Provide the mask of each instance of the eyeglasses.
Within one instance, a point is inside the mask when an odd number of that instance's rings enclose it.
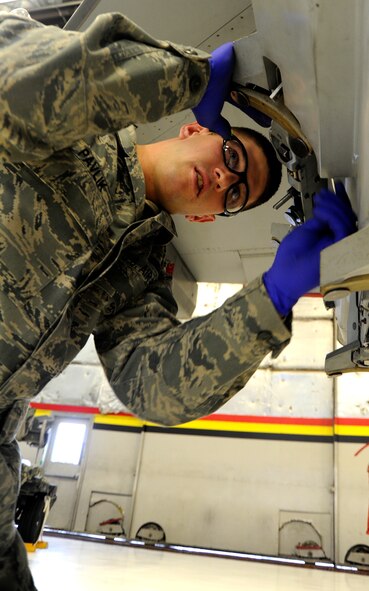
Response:
[[[232,135],[229,140],[223,140],[223,145],[222,149],[224,162],[227,168],[240,178],[226,190],[224,204],[224,212],[218,215],[227,216],[235,215],[244,210],[247,204],[250,192],[249,184],[247,180],[248,162],[248,158],[246,150],[244,146],[236,136]]]

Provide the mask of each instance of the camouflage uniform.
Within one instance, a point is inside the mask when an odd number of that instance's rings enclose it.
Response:
[[[97,350],[113,389],[124,404],[142,418],[171,426],[213,412],[243,386],[270,350],[277,354],[291,335],[273,307],[259,279],[209,315],[181,325],[175,318],[176,306],[165,270],[165,246],[176,232],[170,216],[145,200],[143,173],[137,159],[132,123],[152,121],[197,104],[206,89],[209,73],[208,54],[167,42],[156,41],[119,13],[100,16],[85,34],[68,32],[9,14],[0,15],[0,193],[0,427],[0,588],[12,589],[3,583],[8,575],[16,590],[34,589],[13,523],[18,484],[19,458],[14,436],[30,399],[71,361],[94,331]],[[120,139],[114,132],[125,127]]]

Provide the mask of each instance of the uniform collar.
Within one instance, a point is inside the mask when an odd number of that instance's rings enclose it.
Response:
[[[158,206],[150,200],[146,199],[145,204],[144,217],[155,217],[158,223],[160,224],[174,236],[177,236],[177,232],[176,229],[175,224],[170,214],[164,210],[160,210]]]

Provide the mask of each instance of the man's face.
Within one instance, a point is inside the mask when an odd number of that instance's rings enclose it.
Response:
[[[155,162],[154,181],[151,198],[171,214],[188,214],[199,217],[222,213],[224,209],[225,193],[230,186],[240,178],[226,167],[223,156],[223,140],[220,136],[195,123],[182,126],[179,137],[152,145],[157,147]],[[250,190],[248,206],[254,203],[260,195],[265,187],[267,176],[267,161],[260,147],[255,144],[254,140],[245,136],[238,136],[246,149],[248,157],[248,169],[247,178]]]

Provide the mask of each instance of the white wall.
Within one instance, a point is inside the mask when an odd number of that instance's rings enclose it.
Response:
[[[284,511],[332,514],[333,505],[332,492],[332,446],[328,444],[229,438],[221,437],[200,437],[150,433],[146,435],[132,529],[134,533],[146,521],[157,521],[164,529],[169,543],[271,554],[278,554],[280,512]],[[325,541],[326,554],[332,556],[332,530]]]
[[[91,496],[93,492],[119,496],[119,503],[125,511],[125,529],[129,528],[130,523],[135,479],[140,447],[141,433],[134,433],[107,431],[93,429],[88,447],[87,465],[81,488],[78,509],[74,529],[78,531],[85,531]],[[100,496],[104,499],[104,494]]]
[[[253,433],[246,429],[237,436],[222,432],[228,425],[221,426],[218,434],[207,431],[194,435],[185,430],[128,432],[96,429],[91,431],[86,460],[86,470],[81,481],[74,529],[84,531],[88,517],[91,525],[94,516],[88,510],[92,498],[116,499],[125,509],[125,532],[134,537],[138,528],[147,521],[157,522],[164,528],[168,542],[271,554],[295,550],[296,540],[317,539],[314,528],[321,534],[326,555],[332,559],[335,545],[337,560],[342,563],[348,549],[354,544],[368,544],[367,528],[369,483],[368,479],[369,447],[356,455],[369,439],[369,374],[352,374],[333,380],[324,374],[324,355],[334,347],[332,315],[326,312],[321,300],[303,299],[296,308],[292,342],[276,361],[267,357],[245,388],[216,414],[259,420],[268,419],[295,422],[299,419],[309,421],[330,419],[336,414],[336,430],[342,439],[334,445],[332,437],[295,441],[276,429],[275,439],[270,439],[271,427],[265,424]],[[89,380],[89,376],[97,376],[100,371],[91,341],[63,377],[53,381],[41,395],[42,402],[96,403],[104,391],[104,408],[121,410],[104,378]],[[35,453],[33,448],[24,452],[32,459]],[[357,427],[354,423],[357,419],[368,423]],[[342,432],[341,418],[349,422]],[[201,422],[195,427],[201,430]]]

